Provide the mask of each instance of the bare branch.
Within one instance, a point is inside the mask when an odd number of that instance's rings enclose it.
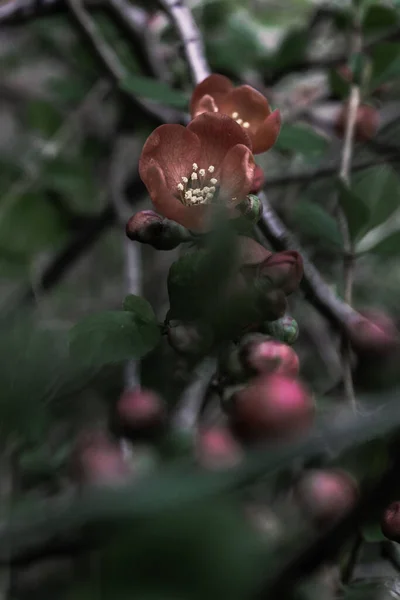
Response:
[[[210,73],[210,69],[205,57],[204,45],[200,31],[194,20],[190,10],[181,0],[159,0],[161,5],[170,17],[183,44],[186,57],[192,76],[193,82],[197,84],[204,80]]]

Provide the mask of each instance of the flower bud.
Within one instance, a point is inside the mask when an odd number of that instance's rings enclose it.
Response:
[[[120,397],[116,406],[116,418],[119,431],[123,436],[134,440],[158,436],[163,430],[166,420],[166,408],[162,399],[154,391],[138,388],[137,389],[125,390]]]
[[[321,525],[327,525],[341,517],[353,508],[357,501],[358,495],[358,490],[356,482],[348,473],[338,470],[322,471],[324,470],[311,470],[306,472],[297,484],[294,490],[295,497],[301,507],[308,515],[312,520]]]
[[[234,420],[240,431],[250,439],[258,439],[288,437],[301,433],[312,425],[315,410],[314,403],[310,394],[301,382],[295,379],[276,374],[262,375],[256,379],[246,388],[238,392],[234,399]]]
[[[383,514],[381,521],[381,530],[384,536],[390,540],[397,542],[400,542],[400,502],[397,501],[390,504],[386,509]]]
[[[253,179],[252,186],[250,190],[250,194],[258,194],[263,187],[265,182],[265,177],[263,169],[258,165],[255,166],[255,167]]]
[[[303,276],[303,262],[299,253],[295,251],[285,251],[277,253],[271,255],[264,263],[260,265],[259,272],[260,277],[265,277],[277,288],[281,289],[287,296],[297,289]]]
[[[131,240],[150,245],[157,250],[171,250],[183,243],[191,240],[191,236],[188,230],[179,224],[162,217],[153,211],[149,210],[145,210],[134,214],[129,220],[126,226],[126,234]]]
[[[73,478],[81,485],[114,485],[123,482],[128,478],[130,470],[128,464],[125,462],[122,451],[119,445],[111,440],[104,432],[99,431],[83,432],[76,441],[71,458],[71,473]]]
[[[258,196],[253,194],[249,194],[246,198],[238,207],[242,215],[247,219],[253,223],[257,223],[260,219],[262,215],[263,209],[262,203]]]
[[[356,141],[360,142],[367,141],[374,138],[378,130],[380,119],[378,110],[372,106],[366,105],[360,105],[357,111],[354,136]],[[349,108],[348,104],[345,104],[342,108],[336,120],[335,127],[336,132],[339,137],[344,137],[345,134]]]
[[[290,345],[294,344],[298,337],[299,329],[297,321],[291,316],[287,315],[275,321],[271,322],[266,322],[263,327],[263,331],[264,330],[274,338],[283,342]]]
[[[239,462],[242,456],[242,452],[239,445],[231,433],[227,428],[220,426],[215,426],[202,429],[198,432],[196,447],[196,454],[198,463],[202,466],[209,469],[215,469],[233,466]]]
[[[167,335],[168,341],[171,346],[178,354],[187,355],[201,355],[207,352],[213,344],[213,334],[211,328],[205,323],[188,323],[176,320],[171,320],[168,324]]]
[[[360,317],[352,318],[347,325],[348,336],[355,351],[362,355],[377,356],[385,356],[389,355],[399,346],[400,340],[399,333],[394,323],[390,317],[383,312],[370,309],[360,312]]]
[[[245,339],[249,336],[245,336],[242,340],[240,346],[240,356],[243,363],[251,374],[269,374],[274,373],[288,377],[294,377],[298,375],[299,369],[299,360],[297,355],[291,347],[278,341],[272,339],[266,336],[258,340]]]

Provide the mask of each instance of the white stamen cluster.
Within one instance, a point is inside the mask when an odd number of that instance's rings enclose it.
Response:
[[[237,112],[233,112],[231,116],[236,122],[244,128],[247,129],[250,127],[250,123],[246,121],[244,121],[240,118],[239,117],[239,113]]]
[[[212,203],[217,187],[218,180],[214,177],[209,178],[215,170],[215,166],[211,165],[207,169],[199,169],[197,163],[193,163],[192,168],[192,172],[189,177],[181,177],[181,183],[178,183],[177,187],[179,194],[179,198],[184,205],[187,206]]]

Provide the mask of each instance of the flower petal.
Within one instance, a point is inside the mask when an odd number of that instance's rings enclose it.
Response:
[[[195,112],[192,118],[194,118],[205,112],[209,112],[213,113],[218,112],[218,108],[212,96],[208,95],[204,95],[199,101],[196,106]]]
[[[240,119],[250,124],[249,132],[254,134],[259,126],[264,122],[266,118],[270,115],[271,111],[268,101],[260,92],[248,85],[244,85],[232,90],[223,99],[220,107],[220,111],[230,116],[234,113],[238,113]]]
[[[244,129],[229,117],[220,113],[204,113],[190,122],[187,129],[194,133],[200,141],[201,148],[198,157],[199,167],[207,169],[210,165],[215,167],[214,177],[219,178],[219,173],[222,162],[230,149],[239,144],[251,149],[251,141]]]
[[[193,163],[197,160],[200,149],[200,142],[196,135],[185,127],[177,124],[165,124],[156,128],[148,138],[144,145],[139,162],[139,174],[144,182],[142,173],[146,171],[151,161],[155,160],[160,167],[165,177],[166,184],[171,192],[175,192],[177,184],[181,181],[181,177],[191,175]]]
[[[164,174],[159,164],[154,160],[150,160],[145,169],[141,173],[141,177],[147,188],[156,211],[165,217],[174,221],[194,231],[202,231],[205,226],[205,221],[209,208],[206,206],[196,206],[188,207],[183,205],[171,192],[167,185]]]
[[[221,188],[220,193],[228,205],[235,206],[241,202],[249,192],[251,188],[254,176],[255,164],[254,158],[249,148],[241,144],[238,144],[228,151],[223,161],[220,172],[220,182]]]
[[[195,87],[190,102],[190,111],[192,118],[196,116],[198,103],[204,95],[209,95],[215,100],[219,99],[233,89],[233,84],[227,77],[217,74],[212,74]]]
[[[275,143],[279,135],[281,124],[281,118],[280,111],[277,109],[270,114],[270,115],[258,129],[254,136],[252,136],[253,144],[253,152],[257,154],[265,152],[271,148]]]

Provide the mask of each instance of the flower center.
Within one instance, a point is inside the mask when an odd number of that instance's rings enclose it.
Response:
[[[250,127],[250,123],[247,121],[243,121],[240,117],[238,112],[233,112],[231,116],[236,122],[244,128],[247,129]]]
[[[199,169],[197,163],[193,163],[192,168],[192,172],[189,177],[182,177],[182,182],[177,185],[179,200],[186,206],[191,206],[203,204],[210,204],[213,200],[216,193],[218,180],[212,176],[216,168],[211,164],[207,169]]]

